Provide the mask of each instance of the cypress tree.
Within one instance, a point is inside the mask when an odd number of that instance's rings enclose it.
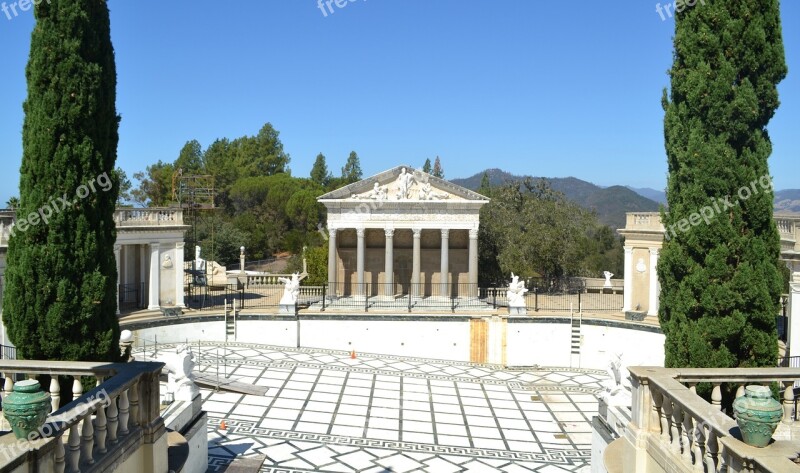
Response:
[[[20,182],[20,205],[14,230],[9,242],[3,317],[11,340],[23,358],[33,359],[113,361],[119,358],[119,327],[116,315],[116,266],[113,248],[116,236],[113,214],[118,191],[115,170],[119,118],[115,106],[116,72],[110,35],[109,12],[105,0],[49,0],[35,5],[36,26],[32,32],[30,54],[26,72],[28,96],[24,103],[23,148]]]
[[[777,354],[776,318],[781,290],[780,240],[772,215],[773,195],[767,161],[772,149],[766,127],[779,104],[776,85],[786,76],[778,0],[707,0],[677,14],[674,41],[674,62],[670,71],[671,89],[663,97],[665,138],[669,172],[667,192],[668,212],[662,215],[667,235],[658,265],[661,287],[659,317],[665,336],[665,362],[668,367],[726,367],[775,366]]]

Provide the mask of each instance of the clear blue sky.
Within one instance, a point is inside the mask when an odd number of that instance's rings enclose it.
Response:
[[[623,0],[615,2],[504,0],[489,2],[454,0],[356,0],[324,16],[314,0],[250,0],[228,1],[186,0],[109,0],[118,74],[118,111],[122,117],[118,164],[131,175],[158,160],[173,161],[186,140],[197,139],[205,148],[216,138],[255,134],[264,123],[271,122],[280,133],[295,176],[307,176],[317,152],[326,154],[330,170],[337,174],[351,149],[358,152],[366,176],[404,162],[419,167],[427,157],[441,156],[447,178],[465,177],[494,166],[514,173],[553,177],[573,176],[602,185],[622,184],[663,189],[666,179],[660,99],[671,61],[674,20],[662,21],[652,0]],[[24,71],[34,19],[30,10],[10,19],[0,12],[0,52],[3,66],[0,80],[0,147],[5,171],[0,174],[0,205],[17,192],[21,154],[22,103],[26,93]],[[784,39],[790,75],[780,86],[782,105],[769,127],[774,145],[771,168],[778,189],[800,188],[797,160],[800,156],[800,1],[782,1]]]

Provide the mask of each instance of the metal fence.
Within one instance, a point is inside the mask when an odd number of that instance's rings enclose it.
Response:
[[[146,306],[144,298],[145,296],[145,282],[140,283],[124,284],[120,284],[118,289],[119,299],[119,308],[122,310],[140,310],[145,308]]]
[[[3,345],[0,345],[0,359],[17,359],[17,351],[16,347]]]

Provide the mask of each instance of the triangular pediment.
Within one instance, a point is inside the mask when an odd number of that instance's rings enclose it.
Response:
[[[470,190],[424,172],[408,166],[398,166],[396,167],[322,195],[318,200],[322,201],[341,200],[370,200],[399,202],[404,201],[423,201],[427,202],[444,201],[489,201],[487,197]]]

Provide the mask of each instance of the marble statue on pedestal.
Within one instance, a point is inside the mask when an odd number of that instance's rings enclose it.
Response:
[[[511,273],[512,278],[507,293],[508,304],[510,313],[517,314],[526,314],[526,304],[524,294],[529,291],[525,286],[524,281],[519,281],[519,277],[513,273]]]
[[[629,406],[631,401],[630,386],[627,369],[622,366],[622,358],[623,354],[620,352],[615,352],[609,359],[607,371],[609,378],[604,384],[605,389],[599,396],[607,406]]]
[[[296,304],[299,294],[299,289],[300,285],[299,278],[299,273],[295,273],[289,278],[278,278],[279,281],[285,284],[283,296],[280,301],[281,306],[293,306]]]
[[[605,278],[604,288],[612,288],[611,278],[612,278],[614,274],[608,271],[604,271],[603,274]]]
[[[195,384],[193,371],[195,364],[191,350],[187,345],[178,345],[176,349],[176,353],[170,353],[159,355],[158,360],[165,363],[164,369],[168,374],[168,381],[166,393],[171,394],[176,401],[187,401],[191,402],[195,397],[199,395],[199,387]]]
[[[397,193],[397,199],[401,200],[410,199],[410,194],[411,188],[413,184],[414,179],[413,175],[407,172],[406,168],[402,168],[400,174],[397,179],[396,183]]]

